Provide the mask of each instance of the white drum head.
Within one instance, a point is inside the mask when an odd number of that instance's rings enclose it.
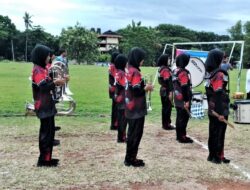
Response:
[[[190,72],[191,77],[192,87],[196,87],[200,85],[203,81],[205,74],[205,67],[203,61],[200,59],[195,57],[191,57],[189,62],[187,66],[186,65],[186,69]]]

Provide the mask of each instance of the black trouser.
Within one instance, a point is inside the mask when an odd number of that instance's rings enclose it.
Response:
[[[125,160],[128,161],[132,161],[136,159],[138,151],[138,149],[143,133],[144,126],[145,116],[138,119],[128,119],[129,128],[128,129],[127,142],[127,146]]]
[[[176,107],[177,114],[176,121],[176,134],[177,140],[180,140],[186,137],[186,130],[189,119],[189,115],[187,111],[183,108]]]
[[[224,146],[225,134],[227,126],[228,125],[223,122],[219,121],[216,117],[209,115],[209,130],[208,147],[210,155],[210,156],[215,157],[223,158],[224,156]],[[225,117],[226,121],[228,118],[229,117]]]
[[[112,99],[112,103],[111,118],[111,128],[117,128],[118,126],[117,111],[117,106],[115,101],[113,97]]]
[[[171,117],[172,105],[171,101],[170,101],[168,96],[161,96],[162,110],[162,126],[163,128],[167,128],[170,127],[171,121]]]
[[[53,144],[55,133],[55,125],[54,116],[46,118],[43,119],[40,119],[40,123],[39,140],[39,145],[40,155],[39,159],[42,161],[50,161],[52,156]]]
[[[118,114],[117,112],[118,120],[118,137],[117,139],[121,141],[125,141],[126,139],[126,132],[127,120],[125,116],[125,109],[118,109]]]

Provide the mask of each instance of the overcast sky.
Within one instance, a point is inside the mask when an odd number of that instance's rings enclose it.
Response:
[[[136,22],[141,21],[143,26],[151,26],[153,27],[163,23],[181,25],[194,30],[212,32],[219,34],[228,34],[227,29],[234,25],[238,20],[242,20],[243,23],[250,20],[250,0],[139,0],[55,0],[0,0],[0,15],[8,16],[16,26],[18,30],[24,31],[24,24],[23,17],[26,10],[32,17],[33,25],[40,25],[48,32],[54,35],[59,35],[62,28],[66,28],[69,26],[73,26],[78,22],[83,26],[89,29],[92,27],[97,28],[101,28],[103,32],[110,29],[114,31],[118,29],[126,27],[133,20]]]

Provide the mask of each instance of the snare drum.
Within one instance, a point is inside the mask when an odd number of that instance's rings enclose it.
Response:
[[[192,103],[193,101],[196,102],[202,102],[203,101],[203,97],[202,92],[200,92],[196,91],[198,92],[192,92]]]
[[[198,91],[196,92],[192,92],[192,96],[191,111],[190,109],[191,113],[191,116],[195,118],[199,118],[200,119],[204,117],[203,99],[203,97],[202,92],[198,92]]]
[[[234,111],[234,122],[237,123],[250,123],[250,114],[249,116],[250,110],[250,100],[236,100],[234,103],[234,104],[236,108]]]
[[[208,108],[208,103],[206,94],[204,94],[203,97],[203,107],[206,111]]]

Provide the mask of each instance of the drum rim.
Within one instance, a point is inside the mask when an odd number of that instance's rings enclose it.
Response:
[[[202,91],[192,91],[192,94],[203,94]]]
[[[243,99],[241,100],[235,100],[234,103],[237,104],[250,104],[250,100]]]

